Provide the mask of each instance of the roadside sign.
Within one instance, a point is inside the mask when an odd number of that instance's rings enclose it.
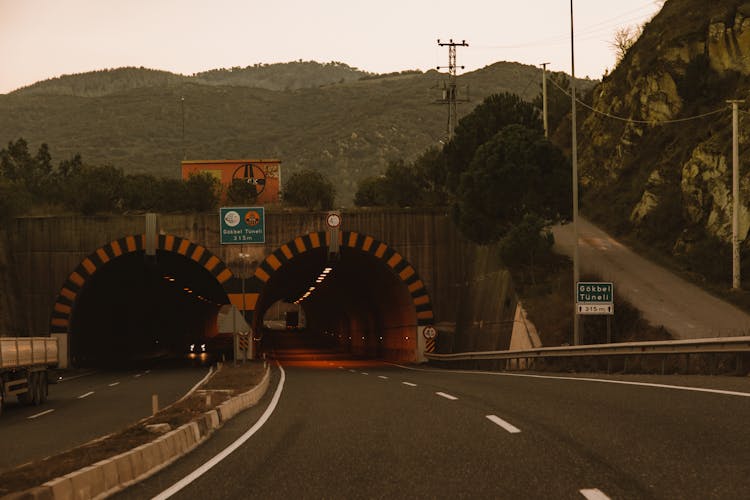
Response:
[[[609,282],[578,282],[576,285],[576,310],[577,314],[606,315],[610,315],[614,314],[613,294],[613,283]]]
[[[265,243],[265,230],[264,207],[222,207],[220,210],[220,232],[221,244]]]
[[[423,334],[426,339],[433,339],[435,338],[437,334],[436,329],[432,326],[426,326],[423,331]]]
[[[613,304],[585,304],[577,303],[577,314],[602,315],[610,315],[614,314],[614,308]]]
[[[333,212],[328,212],[326,219],[326,223],[330,229],[334,229],[339,227],[341,223],[341,216],[340,212],[336,211],[331,211]]]

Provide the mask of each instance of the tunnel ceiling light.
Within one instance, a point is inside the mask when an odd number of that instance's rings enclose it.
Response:
[[[332,270],[332,268],[330,267],[326,267],[325,269],[324,267],[323,274],[327,274],[331,272]]]

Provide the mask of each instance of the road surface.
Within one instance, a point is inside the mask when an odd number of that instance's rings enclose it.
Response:
[[[570,377],[418,370],[376,363],[333,362],[298,363],[275,370],[270,388],[262,402],[228,422],[207,442],[163,471],[115,496],[119,499],[166,498],[202,499],[295,498],[558,498],[663,498],[668,499],[745,498],[750,488],[750,432],[746,424],[750,415],[750,378],[659,377],[658,386],[637,384],[643,377],[628,378],[629,385]],[[728,392],[704,392],[664,387],[669,384],[725,387]]]
[[[179,399],[209,372],[207,367],[197,368],[159,369],[132,371],[113,371],[99,372],[50,386],[48,402],[38,406],[24,406],[16,404],[11,400],[0,418],[0,471],[62,452],[96,438],[121,430],[143,418],[151,415],[153,394],[157,394],[162,407]]]
[[[750,335],[750,316],[735,306],[721,300],[648,260],[638,255],[583,218],[579,218],[579,265],[582,273],[595,273],[604,281],[614,282],[615,292],[626,299],[642,312],[644,318],[655,326],[663,326],[677,339],[711,338],[727,336]],[[551,228],[555,238],[555,248],[572,258],[574,246],[572,223]]]

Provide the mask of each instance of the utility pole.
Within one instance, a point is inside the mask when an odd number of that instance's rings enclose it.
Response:
[[[463,40],[459,43],[455,42],[451,39],[447,42],[442,42],[439,38],[437,42],[440,47],[448,46],[449,50],[449,64],[447,67],[449,77],[447,87],[444,91],[443,102],[448,103],[449,107],[448,134],[449,141],[454,137],[454,132],[457,122],[457,109],[456,105],[457,101],[456,82],[456,71],[458,67],[456,61],[456,46],[468,47],[469,45]],[[437,66],[438,70],[447,68],[444,66]],[[464,70],[464,65],[459,67]]]
[[[732,290],[741,290],[740,252],[739,237],[739,209],[740,205],[739,192],[739,171],[738,106],[740,103],[744,103],[744,100],[730,100],[726,102],[732,104],[732,124],[733,128],[732,145],[732,159],[733,163],[732,188],[733,198],[732,221]]]
[[[544,132],[545,138],[549,139],[548,120],[548,110],[547,95],[546,72],[546,66],[550,64],[549,62],[539,64],[542,68],[542,82],[543,104],[543,118]]]
[[[577,154],[576,94],[575,85],[574,33],[573,10],[573,0],[570,0],[570,20],[571,42],[571,72],[570,87],[571,95],[572,145],[572,173],[573,209],[572,213],[574,238],[573,277],[574,294],[576,293],[577,285],[580,279],[579,260],[578,231],[578,177]],[[580,345],[581,341],[580,328],[580,318],[576,311],[574,315],[574,332],[573,345]]]
[[[181,96],[181,104],[182,126],[182,144],[183,160],[186,160],[185,137],[185,120],[184,103],[185,99],[184,96]]]

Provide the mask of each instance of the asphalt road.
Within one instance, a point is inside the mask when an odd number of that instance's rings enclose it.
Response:
[[[652,382],[647,376],[627,378],[629,385],[570,377],[421,371],[388,365],[324,361],[275,369],[270,389],[259,405],[235,417],[202,446],[156,475],[116,495],[119,499],[166,498],[165,490],[187,477],[194,479],[173,495],[177,498],[196,499],[275,498],[634,498],[702,499],[711,498],[746,498],[750,487],[750,378],[656,377],[657,384],[724,388],[735,392],[706,392],[640,384]]]
[[[151,414],[152,404],[152,394],[158,394],[160,407],[166,406],[180,398],[208,373],[208,368],[204,367],[143,370],[139,371],[97,372],[49,386],[49,400],[40,406],[25,406],[17,404],[14,397],[5,408],[0,418],[0,471],[55,454],[124,428]]]
[[[615,292],[621,295],[642,312],[644,318],[655,326],[663,325],[676,339],[708,338],[726,336],[750,335],[750,315],[730,304],[721,300],[648,260],[638,255],[583,218],[579,218],[579,260],[581,272],[595,273],[604,281],[614,282]],[[574,241],[572,223],[551,228],[555,238],[555,248],[564,254],[573,257]]]

